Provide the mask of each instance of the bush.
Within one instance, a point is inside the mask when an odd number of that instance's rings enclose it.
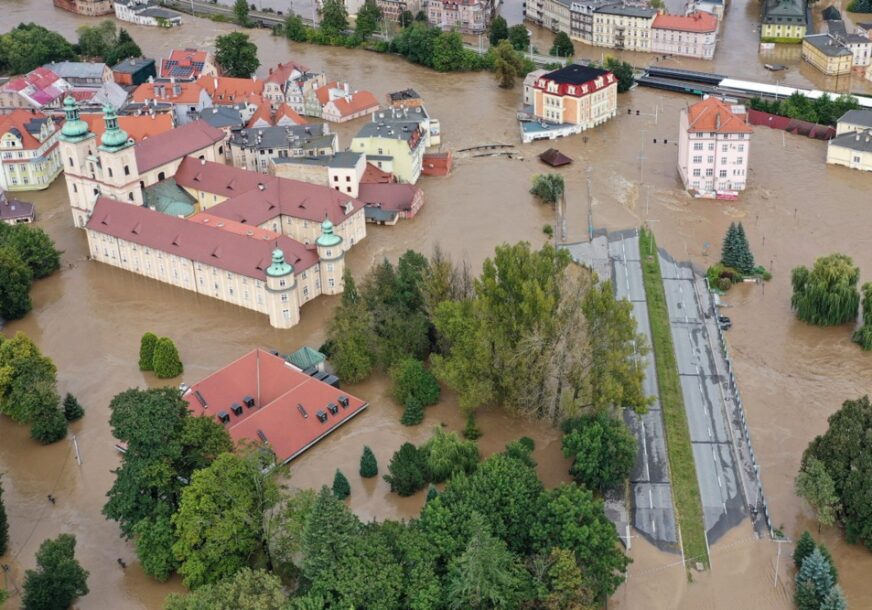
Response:
[[[398,402],[408,407],[411,401],[416,401],[422,407],[430,406],[438,402],[440,395],[440,388],[436,379],[421,361],[411,358],[403,358],[390,369],[389,373],[393,383],[393,395]]]
[[[178,352],[172,340],[165,337],[161,337],[156,341],[154,349],[153,370],[156,376],[162,379],[173,378],[182,374],[183,370],[183,366],[179,358]]]
[[[154,333],[146,332],[141,339],[139,355],[139,367],[141,371],[153,371],[154,351],[158,338]]]
[[[342,500],[346,498],[350,495],[351,491],[350,485],[347,479],[341,471],[338,468],[335,473],[332,488],[333,493],[338,499]]]
[[[420,402],[415,399],[411,399],[405,406],[401,419],[401,424],[408,426],[418,425],[424,420],[424,410]]]
[[[51,444],[64,438],[67,433],[67,422],[60,408],[60,399],[52,387],[39,386],[33,389],[31,393],[34,399],[34,407],[30,433],[32,438],[43,444]]]
[[[509,457],[518,460],[532,468],[536,467],[537,463],[532,457],[532,453],[535,447],[534,440],[526,436],[511,442],[506,445],[505,454]]]
[[[360,461],[360,465],[359,472],[361,477],[368,478],[375,477],[378,473],[378,467],[377,460],[373,452],[368,446],[364,446],[363,452]]]
[[[89,590],[87,584],[88,572],[83,569],[75,558],[76,538],[69,534],[61,534],[57,538],[44,541],[36,553],[37,570],[27,570],[23,587],[22,606],[23,610],[52,610],[69,608],[76,598],[87,594]]]
[[[480,455],[476,443],[471,440],[462,441],[455,432],[446,432],[441,426],[435,429],[434,434],[420,450],[427,456],[427,466],[430,480],[437,483],[447,479],[457,472],[463,472],[468,474],[475,470],[480,460]]]
[[[474,412],[469,412],[463,434],[464,437],[469,440],[476,440],[482,436],[482,432],[476,423]]]
[[[428,474],[426,456],[412,444],[407,442],[403,444],[393,456],[388,467],[389,473],[382,478],[389,483],[391,490],[401,496],[410,496],[424,487],[428,482]]]
[[[718,289],[724,292],[728,291],[732,287],[732,282],[729,278],[725,277],[720,277],[717,281],[716,285]]]
[[[590,489],[602,492],[622,482],[630,473],[636,454],[636,441],[624,422],[605,413],[571,419],[563,424],[564,435],[562,443],[564,456],[574,460],[570,472],[578,483]]]
[[[543,233],[550,238],[553,237],[554,231],[553,226],[549,224],[547,224],[543,226]]]
[[[79,419],[84,415],[84,411],[82,407],[75,397],[71,393],[67,393],[63,401],[64,413],[65,419],[70,423]]]

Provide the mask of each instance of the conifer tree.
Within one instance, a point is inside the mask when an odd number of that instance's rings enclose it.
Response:
[[[437,497],[439,493],[436,487],[431,483],[428,488],[426,499],[428,503]]]
[[[71,393],[67,393],[63,401],[64,413],[65,419],[69,422],[75,421],[79,419],[84,415],[84,411],[82,407],[75,397]]]
[[[343,473],[337,468],[332,485],[332,491],[337,498],[341,500],[347,498],[350,494],[351,490],[349,482]]]
[[[139,356],[139,368],[143,371],[153,371],[154,350],[158,337],[153,333],[147,332],[142,336],[141,340]]]
[[[413,398],[407,402],[400,422],[404,425],[409,426],[420,424],[424,418],[424,409],[419,400]]]
[[[830,565],[817,547],[811,554],[806,557],[796,577],[796,590],[795,601],[799,610],[818,610],[834,585]]]
[[[806,557],[807,557],[814,551],[817,546],[809,531],[804,531],[798,540],[793,554],[793,558],[796,568],[800,569]]]
[[[839,585],[834,585],[823,601],[820,607],[820,610],[847,610],[848,606],[843,591]]]
[[[364,446],[364,447],[360,462],[360,477],[369,478],[377,476],[378,472],[378,465],[377,460],[373,452],[368,446]]]
[[[8,521],[5,508],[5,505],[3,501],[3,494],[2,479],[0,479],[0,555],[4,555],[6,553],[8,542]]]
[[[738,235],[738,229],[736,223],[732,222],[725,236],[722,247],[721,263],[722,262],[724,266],[735,268],[738,263],[737,241]]]
[[[183,368],[177,349],[172,340],[166,337],[162,337],[157,340],[154,347],[153,370],[157,377],[163,379],[176,377],[182,374]]]
[[[752,273],[754,266],[754,259],[741,221],[738,225],[736,236],[737,262],[736,268],[742,273],[746,275]]]

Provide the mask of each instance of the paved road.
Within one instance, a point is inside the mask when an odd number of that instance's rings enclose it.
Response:
[[[646,538],[661,549],[678,552],[677,537],[671,487],[669,479],[667,452],[653,352],[644,357],[645,371],[644,388],[646,395],[654,397],[654,402],[647,413],[641,416],[625,409],[624,418],[636,437],[638,451],[630,477],[633,495],[633,526]],[[612,279],[617,299],[628,299],[633,307],[633,313],[639,332],[647,338],[650,346],[650,328],[640,260],[638,238],[634,231],[611,235],[608,244],[609,257],[612,262]]]
[[[691,268],[677,263],[660,253],[661,273],[665,290],[681,384],[687,416],[709,543],[713,543],[731,528],[741,522],[747,514],[740,469],[737,465],[725,405],[724,396],[720,384],[724,381],[719,374],[711,348],[703,305],[699,301]]]

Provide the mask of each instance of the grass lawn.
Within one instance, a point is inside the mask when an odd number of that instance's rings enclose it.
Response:
[[[666,298],[653,234],[644,230],[640,232],[640,248],[644,281],[661,404],[664,421],[676,517],[681,533],[685,559],[702,562],[705,566],[709,565],[700,493],[694,463],[694,459],[674,348],[672,340]]]

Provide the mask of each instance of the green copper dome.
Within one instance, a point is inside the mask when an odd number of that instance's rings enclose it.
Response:
[[[64,139],[71,140],[78,140],[86,137],[89,133],[89,128],[87,123],[80,119],[78,107],[74,98],[67,96],[64,100],[64,104],[65,122],[61,130],[61,134]]]
[[[331,247],[336,246],[341,243],[342,238],[334,233],[333,224],[326,216],[321,226],[322,230],[321,235],[317,238],[316,243],[317,246],[326,247]]]
[[[128,145],[129,141],[129,137],[127,133],[118,126],[118,120],[116,112],[112,106],[107,104],[103,109],[106,128],[101,140],[101,150],[116,151]]]
[[[294,270],[291,264],[286,263],[283,252],[280,248],[276,248],[272,254],[272,264],[267,268],[266,273],[268,276],[275,277],[280,277],[291,274]]]

